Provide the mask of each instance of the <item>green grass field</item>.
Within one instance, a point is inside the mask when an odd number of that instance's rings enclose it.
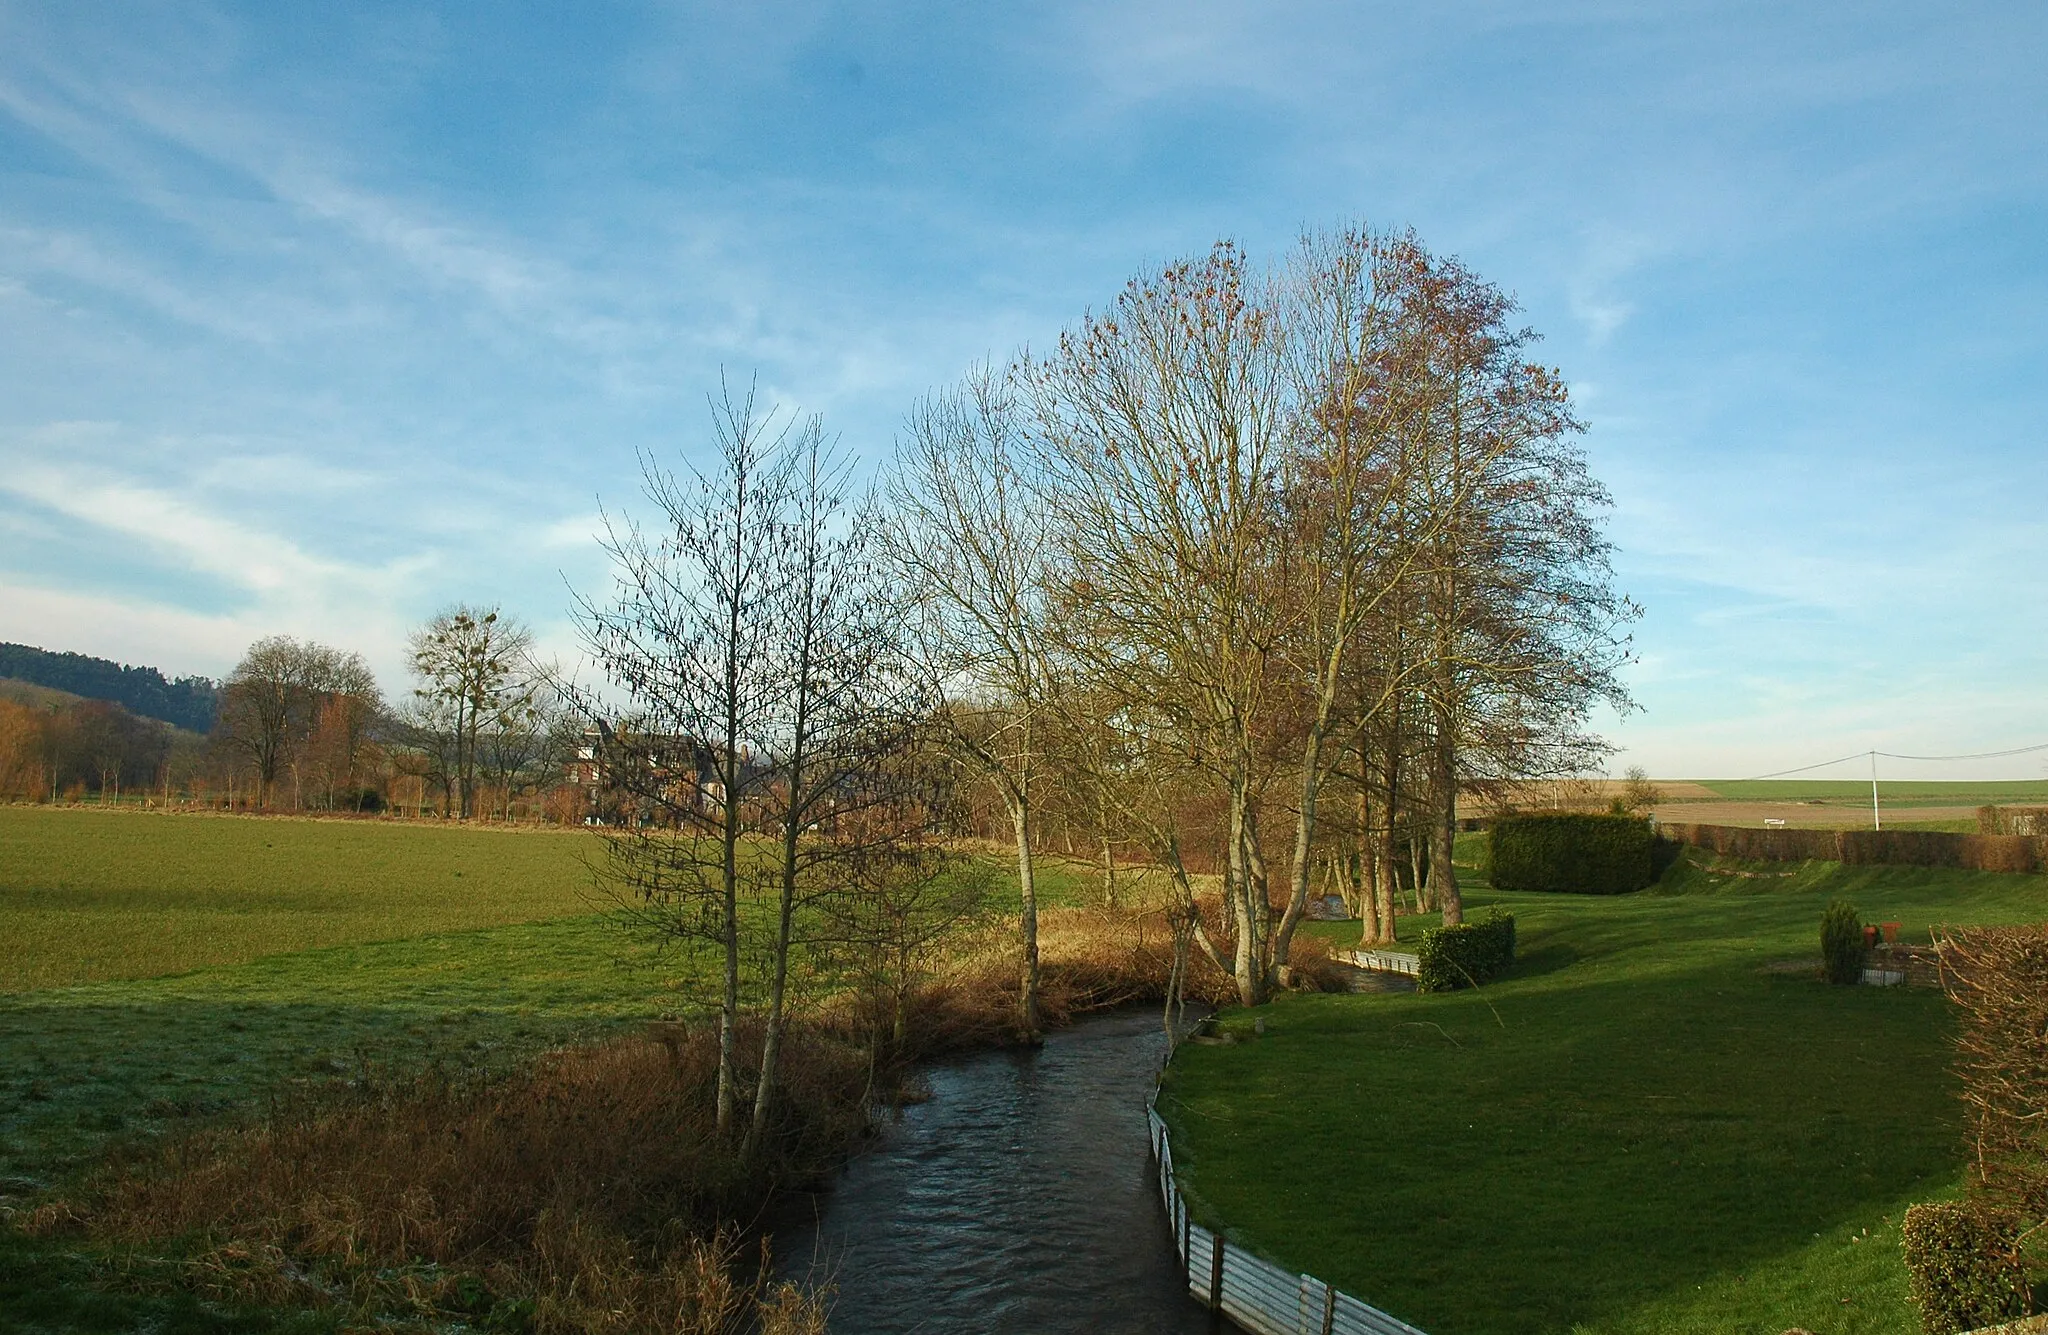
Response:
[[[1880,775],[1880,798],[1885,807],[2007,805],[2048,805],[2048,780],[1994,781],[1892,781]],[[1868,804],[1872,792],[1868,778],[1857,780],[1690,780],[1730,801],[1797,802]]]
[[[270,955],[589,914],[600,907],[586,860],[597,852],[594,838],[576,831],[512,832],[409,823],[153,814],[133,811],[0,806],[0,993],[156,976],[210,966],[234,965]]]
[[[283,1084],[354,1078],[360,1071],[409,1072],[437,1063],[470,1067],[514,1062],[534,1050],[705,1004],[702,963],[623,929],[590,874],[600,848],[594,835],[398,823],[168,815],[0,806],[0,1177],[52,1185],[117,1138],[148,1133],[248,1104]],[[1095,893],[1092,870],[1050,859],[1040,891],[1050,904],[1080,902]],[[996,909],[1015,904],[1015,876],[998,881]]]
[[[114,1145],[258,1106],[271,1091],[442,1069],[502,1069],[542,1049],[703,1007],[710,997],[698,962],[624,930],[591,875],[601,848],[592,834],[429,824],[156,814],[116,810],[0,807],[0,1211],[62,1186]],[[149,1258],[81,1253],[0,1231],[0,1332],[330,1330],[334,1319],[316,1314],[225,1313],[148,1279]],[[1048,859],[1040,890],[1048,904],[1092,902],[1098,883],[1087,865]],[[999,877],[991,908],[1015,906],[1015,876]]]
[[[1161,1100],[1197,1210],[1280,1263],[1313,1273],[1437,1335],[1503,1331],[1608,1332],[1913,1332],[1896,1229],[1905,1205],[1956,1190],[1962,1163],[1960,1111],[1947,1070],[1947,1002],[1934,990],[1838,988],[1763,966],[1816,954],[1820,909],[1835,894],[1923,940],[1932,924],[2048,919],[2048,879],[1938,870],[1724,865],[1720,875],[1687,861],[1657,890],[1611,899],[1495,893],[1475,886],[1471,905],[1502,904],[1517,915],[1522,951],[1513,974],[1480,992],[1398,996],[1288,996],[1272,1007],[1263,1039],[1239,1016],[1223,1022],[1243,1043],[1180,1049]],[[1348,939],[1351,924],[1317,924],[1315,930]]]

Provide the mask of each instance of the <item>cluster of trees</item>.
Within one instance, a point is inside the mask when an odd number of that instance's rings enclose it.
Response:
[[[359,811],[406,805],[465,820],[481,816],[509,821],[520,806],[562,819],[581,819],[581,802],[559,800],[577,731],[550,684],[552,669],[533,660],[531,632],[499,610],[456,606],[417,628],[408,647],[415,687],[401,704],[390,706],[362,655],[284,636],[268,637],[252,645],[223,686],[215,746],[240,763],[227,769],[228,781],[244,775],[252,801],[259,807]]]
[[[565,709],[550,666],[534,661],[530,632],[499,610],[457,606],[421,625],[410,642],[415,688],[393,707],[361,654],[280,634],[252,643],[224,683],[205,682],[209,730],[203,735],[130,710],[112,699],[76,699],[54,688],[18,685],[0,704],[0,797],[18,800],[121,800],[123,794],[263,810],[327,811],[432,810],[458,819],[535,817],[580,823],[588,808],[588,792],[567,773],[583,726]],[[164,682],[154,669],[124,668],[82,655],[35,652],[27,667],[98,665],[66,678],[91,690]]]
[[[156,788],[172,770],[174,756],[194,750],[195,737],[181,736],[156,719],[139,717],[114,701],[54,699],[42,703],[0,698],[0,799],[50,801],[91,792],[118,797],[121,792]]]
[[[282,635],[263,638],[252,645],[224,684],[216,740],[244,763],[226,767],[228,783],[244,772],[251,781],[253,802],[259,809],[284,804],[278,799],[288,795],[291,808],[362,809],[376,792],[361,783],[374,758],[372,736],[384,712],[384,701],[373,672],[361,655]]]
[[[1425,889],[1454,924],[1462,911],[1450,854],[1459,797],[1534,775],[1574,773],[1602,751],[1587,722],[1596,704],[1628,704],[1618,677],[1633,607],[1614,591],[1600,518],[1608,497],[1588,472],[1564,381],[1538,362],[1505,294],[1407,235],[1356,230],[1304,239],[1283,265],[1261,272],[1231,245],[1140,277],[1047,350],[979,369],[912,412],[882,485],[856,495],[815,420],[776,427],[748,398],[716,403],[719,466],[681,480],[644,461],[658,527],[613,527],[614,595],[583,607],[587,644],[619,703],[580,702],[603,722],[609,780],[631,790],[648,826],[613,831],[614,882],[666,933],[711,942],[723,955],[724,1092],[743,996],[766,998],[754,1126],[768,1115],[793,932],[897,915],[874,904],[907,901],[944,920],[957,876],[934,851],[976,788],[1006,813],[1024,898],[1017,926],[1021,1032],[1037,1031],[1035,857],[1048,829],[1166,869],[1185,949],[1202,951],[1256,1005],[1285,983],[1289,945],[1320,873],[1346,884],[1372,939],[1391,934],[1399,888]],[[1197,876],[1213,869],[1221,897],[1198,905]]]
[[[1184,914],[1194,946],[1231,974],[1248,1005],[1284,982],[1288,948],[1320,868],[1339,872],[1373,939],[1390,935],[1404,869],[1456,924],[1463,915],[1451,853],[1459,797],[1535,774],[1576,773],[1601,751],[1585,724],[1594,705],[1628,703],[1618,677],[1633,607],[1615,592],[1599,518],[1608,497],[1588,471],[1562,377],[1528,358],[1534,335],[1513,324],[1513,301],[1458,263],[1431,254],[1411,236],[1356,231],[1304,238],[1285,264],[1261,274],[1231,245],[1132,281],[1109,308],[1069,330],[1052,350],[978,372],[913,415],[895,479],[897,552],[918,599],[919,653],[947,689],[952,752],[987,775],[1010,807],[1027,887],[1032,823],[1056,803],[1166,867],[1188,902],[1197,861],[1222,873],[1222,921]]]

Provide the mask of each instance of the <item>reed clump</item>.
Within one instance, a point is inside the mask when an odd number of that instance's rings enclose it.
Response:
[[[776,1187],[827,1172],[867,1127],[862,1056],[822,1033],[799,1034],[789,1046],[780,1121],[763,1154],[743,1163],[712,1124],[716,1034],[669,1025],[664,1031],[551,1053],[512,1074],[487,1079],[432,1076],[385,1084],[368,1081],[279,1100],[262,1118],[206,1128],[110,1163],[69,1199],[45,1205],[19,1222],[31,1233],[81,1232],[113,1245],[179,1244],[185,1285],[217,1299],[254,1304],[346,1308],[366,1318],[467,1319],[490,1327],[541,1332],[798,1332],[822,1329],[822,1298],[771,1282],[764,1257],[752,1269],[733,1220],[753,1217]]]

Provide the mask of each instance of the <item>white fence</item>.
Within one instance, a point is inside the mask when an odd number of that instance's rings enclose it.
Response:
[[[1419,974],[1419,956],[1413,953],[1385,950],[1362,949],[1339,953],[1337,957],[1340,961],[1362,969],[1402,974],[1414,976]]]
[[[1192,1223],[1174,1172],[1169,1132],[1154,1108],[1148,1108],[1148,1120],[1162,1195],[1191,1294],[1254,1335],[1420,1335],[1424,1333],[1308,1275],[1290,1273],[1243,1250],[1231,1247],[1220,1235]]]

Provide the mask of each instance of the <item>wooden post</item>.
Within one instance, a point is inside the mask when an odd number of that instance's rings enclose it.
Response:
[[[1185,1274],[1191,1279],[1192,1258],[1191,1247],[1191,1221],[1183,1197],[1176,1191],[1173,1196],[1180,1218],[1180,1240],[1179,1253]]]

